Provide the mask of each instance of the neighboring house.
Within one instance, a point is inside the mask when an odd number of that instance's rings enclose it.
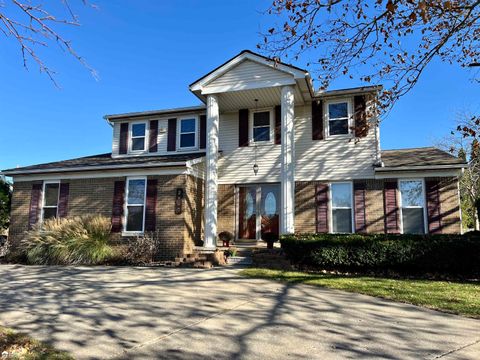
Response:
[[[189,88],[205,105],[182,108],[104,116],[113,129],[112,153],[7,170],[3,174],[14,178],[10,239],[13,245],[21,238],[23,232],[44,219],[89,214],[100,214],[112,218],[112,230],[119,238],[154,233],[158,240],[158,259],[166,259],[192,251],[196,245],[210,250],[216,247],[217,233],[229,230],[237,239],[261,239],[263,233],[324,232],[347,233],[461,233],[458,178],[465,164],[461,160],[435,148],[424,148],[381,151],[379,128],[372,110],[379,87],[375,86],[329,91],[315,91],[309,74],[306,70],[274,61],[249,51],[242,52],[191,84]],[[411,128],[398,136],[407,136]]]

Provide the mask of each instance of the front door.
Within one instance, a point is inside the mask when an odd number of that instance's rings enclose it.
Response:
[[[239,186],[238,190],[239,207],[238,230],[238,239],[255,239],[260,240],[265,232],[271,232],[279,235],[279,206],[280,202],[279,195],[279,184],[266,184],[262,185],[255,185]]]

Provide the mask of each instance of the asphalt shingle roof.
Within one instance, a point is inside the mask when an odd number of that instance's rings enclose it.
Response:
[[[92,168],[93,171],[96,167],[111,166],[120,166],[128,168],[128,166],[137,167],[140,165],[151,167],[156,165],[161,166],[167,163],[176,162],[184,162],[204,156],[206,154],[202,152],[200,153],[193,153],[179,154],[160,156],[142,156],[128,157],[112,158],[111,153],[100,154],[96,155],[72,159],[54,162],[40,164],[23,167],[4,170],[2,172],[8,173],[25,172],[32,171],[41,172],[42,170],[51,171],[55,169],[66,169],[74,171],[77,168],[82,168],[83,171],[86,168]]]
[[[402,167],[429,166],[458,165],[466,164],[463,160],[435,147],[426,147],[422,148],[416,148],[392,150],[383,150],[381,153],[381,158],[385,167],[389,168]]]

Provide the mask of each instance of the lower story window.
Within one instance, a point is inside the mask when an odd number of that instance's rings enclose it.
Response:
[[[132,178],[127,180],[126,205],[126,221],[125,230],[128,232],[144,232],[145,199],[146,191],[146,178]]]
[[[57,217],[59,197],[59,182],[44,182],[43,187],[43,192],[42,215],[42,219],[45,220]]]
[[[399,185],[401,200],[401,208],[403,229],[403,233],[422,234],[425,232],[424,193],[422,180],[400,180]]]
[[[335,233],[352,233],[352,187],[351,183],[332,183],[330,188],[331,192],[332,232]]]

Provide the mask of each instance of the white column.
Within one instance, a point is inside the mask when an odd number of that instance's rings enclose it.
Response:
[[[205,226],[204,235],[204,249],[216,249],[217,225],[217,193],[218,189],[217,176],[218,143],[219,123],[219,112],[218,99],[216,95],[208,95],[207,100],[207,110],[206,131],[207,135],[206,150],[206,167],[205,190],[205,203],[204,222]]]
[[[280,226],[280,233],[285,234],[294,233],[295,187],[295,155],[294,132],[294,94],[293,87],[289,86],[282,87],[281,102],[281,159],[282,163],[281,170],[281,203]]]

